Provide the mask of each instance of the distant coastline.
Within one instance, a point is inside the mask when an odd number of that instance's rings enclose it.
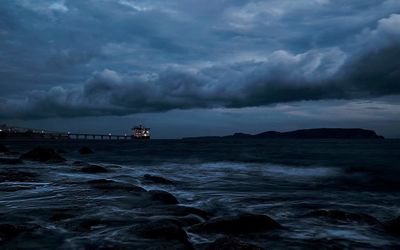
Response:
[[[232,135],[222,136],[213,136],[191,137],[186,137],[182,139],[186,140],[209,139],[384,139],[384,137],[379,135],[374,131],[365,129],[357,128],[317,128],[313,129],[304,129],[285,132],[269,131],[264,132],[256,134],[248,134],[239,132]]]

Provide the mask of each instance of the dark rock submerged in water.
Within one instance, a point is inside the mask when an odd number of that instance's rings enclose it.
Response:
[[[316,217],[325,218],[333,222],[349,222],[364,223],[373,225],[380,224],[380,222],[374,217],[367,214],[359,213],[354,213],[338,210],[326,210],[322,209],[320,210],[316,210],[309,213],[304,216],[309,217]]]
[[[392,220],[385,224],[385,227],[386,231],[390,233],[395,235],[400,236],[400,216],[393,220]]]
[[[94,152],[93,150],[88,147],[83,147],[79,149],[79,153],[82,155],[93,154]]]
[[[59,155],[55,150],[50,148],[36,147],[30,151],[22,155],[21,155],[20,159],[27,160],[44,162],[53,163],[57,163],[64,162],[67,160],[66,159]]]
[[[172,181],[160,176],[151,175],[147,174],[143,175],[144,183],[149,184],[160,184],[169,185],[173,185],[176,183]]]
[[[244,242],[237,239],[228,237],[224,237],[216,240],[207,247],[206,250],[263,250],[263,248],[259,247],[259,246]]]
[[[9,224],[0,224],[0,244],[3,243],[4,243],[13,239],[19,235],[27,231],[28,231],[28,229],[22,226],[15,225]]]
[[[133,228],[132,231],[141,236],[145,238],[156,239],[164,239],[175,240],[186,241],[188,237],[185,231],[174,223],[163,221],[154,221],[152,222],[144,223]]]
[[[95,165],[87,165],[89,166],[85,166],[80,169],[81,172],[86,173],[94,174],[97,173],[105,173],[110,172],[107,169],[101,166]]]
[[[265,215],[253,214],[249,214],[241,214],[234,216],[217,217],[203,223],[194,226],[192,229],[193,232],[204,233],[218,233],[233,234],[250,233],[263,232],[275,229],[281,228],[281,225],[269,217]]]
[[[164,242],[165,247],[159,249],[193,249],[188,239],[187,233],[179,226],[171,222],[161,221],[151,221],[153,222],[144,223],[136,226],[131,229],[131,232],[143,238],[151,239],[166,240],[172,246],[166,246]],[[183,244],[180,246],[173,242],[177,242]]]
[[[0,153],[8,153],[9,151],[9,150],[6,146],[2,145],[0,145]]]
[[[176,197],[169,193],[165,191],[159,190],[150,190],[148,192],[153,200],[158,201],[164,204],[178,204],[179,202],[176,198]]]
[[[66,150],[62,149],[57,149],[57,153],[63,154],[68,153]]]

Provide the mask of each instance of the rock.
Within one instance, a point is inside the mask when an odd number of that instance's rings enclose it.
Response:
[[[95,152],[88,147],[82,147],[81,149],[80,147],[79,153],[82,155],[92,154]]]
[[[0,164],[10,165],[14,165],[23,164],[23,161],[21,159],[15,158],[0,158]]]
[[[228,237],[224,237],[216,240],[207,247],[206,250],[262,250],[262,248],[252,244],[241,241],[240,240]]]
[[[82,167],[80,171],[84,173],[94,173],[92,174],[99,173],[107,173],[108,171],[107,169],[101,166],[95,165],[88,165],[90,166],[86,166]]]
[[[173,185],[176,183],[172,181],[160,176],[156,176],[147,174],[146,173],[143,177],[145,183],[148,184],[160,184],[169,185]]]
[[[136,234],[144,238],[153,239],[158,239],[177,240],[183,242],[187,241],[188,237],[186,233],[182,228],[177,225],[173,223],[169,223],[165,221],[154,221],[139,225],[134,227],[132,231]]]
[[[159,190],[150,190],[148,192],[153,200],[158,201],[164,204],[178,204],[179,202],[176,198],[176,197],[169,193],[165,191]]]
[[[400,236],[400,216],[395,219],[388,222],[384,225],[386,231],[394,235],[396,235]]]
[[[235,234],[250,233],[263,232],[271,230],[280,228],[281,225],[266,215],[252,214],[245,213],[234,216],[217,217],[203,223],[194,226],[192,229],[193,232],[204,233],[214,233]]]
[[[20,157],[20,159],[44,162],[55,163],[63,162],[67,161],[61,156],[53,149],[40,147],[37,147],[32,150],[24,154]]]
[[[354,213],[338,210],[326,210],[322,209],[320,210],[316,210],[309,213],[304,216],[309,217],[320,217],[328,219],[334,222],[336,221],[349,222],[364,223],[372,225],[380,224],[380,222],[375,218],[374,217],[367,214],[359,213]]]
[[[0,224],[0,243],[2,243],[11,240],[21,234],[27,231],[28,230],[24,227],[10,224]]]
[[[141,224],[133,227],[130,231],[140,237],[147,239],[151,239],[152,245],[152,249],[187,249],[185,250],[193,249],[193,247],[189,241],[188,236],[185,231],[179,226],[173,223],[169,223],[165,221],[149,221],[151,222]]]
[[[4,145],[0,145],[0,153],[9,153],[9,149],[5,146]]]
[[[64,154],[64,153],[68,153],[66,150],[62,149],[57,149],[57,153]]]
[[[101,179],[97,180],[93,180],[86,182],[89,184],[93,187],[98,189],[109,190],[121,190],[131,192],[146,192],[146,190],[140,187],[130,184],[118,182],[111,180],[104,179]]]

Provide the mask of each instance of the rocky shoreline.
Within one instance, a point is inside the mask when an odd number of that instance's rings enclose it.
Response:
[[[183,204],[172,194],[157,186],[180,184],[176,181],[148,173],[143,175],[141,179],[130,182],[113,180],[101,177],[103,173],[118,172],[118,166],[105,166],[66,159],[59,151],[49,148],[37,147],[18,156],[5,146],[0,146],[0,193],[10,193],[30,189],[22,183],[49,181],[41,179],[42,172],[19,170],[19,167],[32,161],[45,164],[63,164],[69,167],[69,174],[100,175],[88,181],[76,181],[62,183],[74,190],[75,186],[82,193],[72,194],[78,202],[69,206],[59,206],[50,202],[47,207],[30,209],[26,208],[28,215],[14,214],[9,211],[0,211],[0,246],[4,249],[24,248],[28,243],[38,248],[52,248],[62,245],[67,248],[100,249],[133,249],[137,241],[148,242],[149,249],[206,249],[210,250],[225,249],[252,250],[264,248],[251,240],[251,238],[266,235],[279,240],[279,234],[292,228],[273,219],[269,215],[250,213],[244,211],[231,215],[216,215],[211,212]],[[383,222],[368,214],[336,210],[314,209],[305,214],[302,219],[317,219],[324,223],[351,223],[368,226],[394,237],[400,236],[400,217]],[[86,216],[97,206],[111,207],[125,211],[134,210],[135,214],[111,212],[107,214]],[[204,235],[212,235],[215,240],[201,244],[191,241]],[[120,234],[126,237],[119,242],[106,240],[110,234]],[[68,238],[78,238],[79,246],[67,245]],[[97,153],[89,148],[77,149],[83,155]],[[98,235],[105,240],[93,241],[84,235]],[[156,189],[147,190],[139,185],[143,183],[151,185]],[[97,197],[109,197],[106,199],[97,199]],[[338,247],[333,241],[332,247]],[[41,219],[39,224],[37,218]]]

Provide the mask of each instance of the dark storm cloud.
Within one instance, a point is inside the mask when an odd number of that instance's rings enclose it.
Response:
[[[7,18],[0,18],[0,58],[0,81],[4,91],[0,103],[0,117],[29,119],[36,118],[118,115],[181,109],[227,107],[240,108],[306,100],[365,98],[400,94],[399,79],[400,23],[400,3],[396,1],[332,1],[326,0],[294,1],[206,1],[137,1],[123,0],[81,1],[43,0],[37,1],[19,0],[13,3],[5,3],[0,10]]]

